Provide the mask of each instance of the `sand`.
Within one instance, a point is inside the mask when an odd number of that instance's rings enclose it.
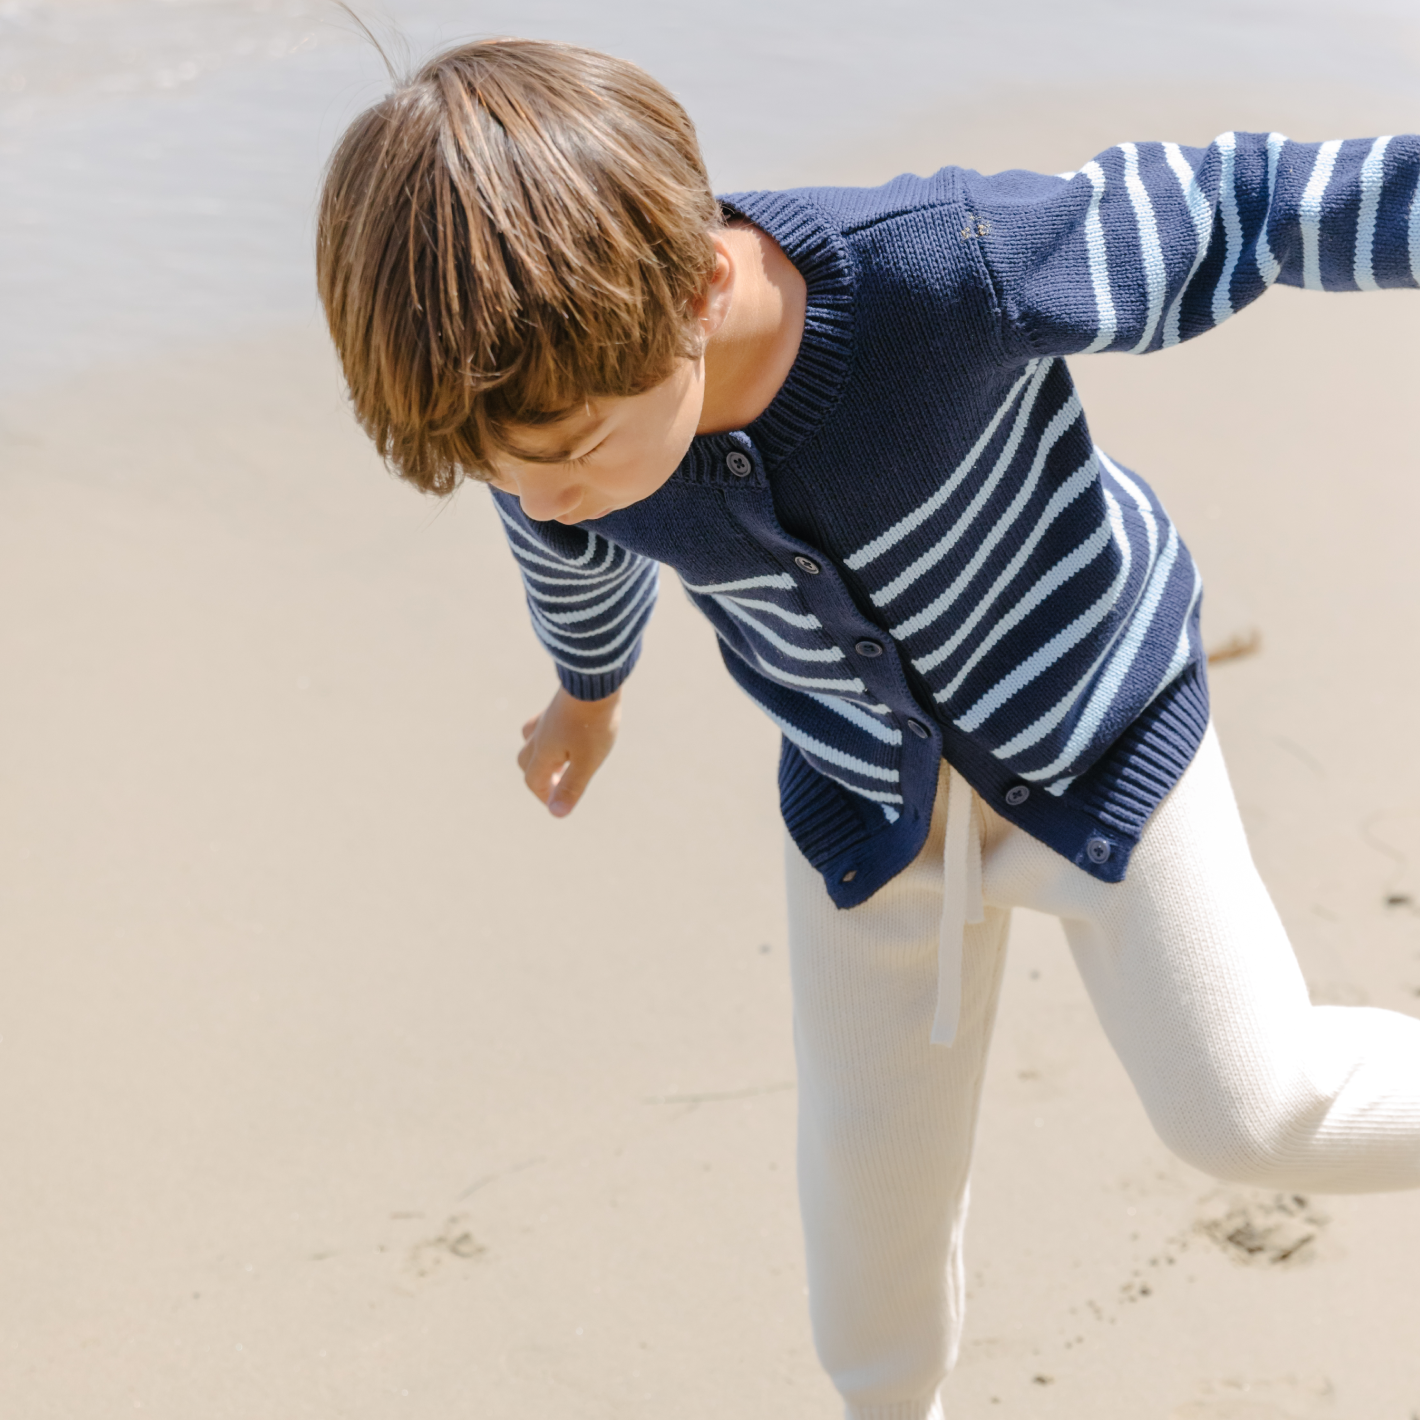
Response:
[[[476,488],[439,507],[392,482],[352,428],[322,331],[315,324],[89,372],[0,408],[0,1139],[0,1413],[32,1420],[408,1417],[412,1420],[825,1420],[838,1412],[808,1339],[794,1184],[794,1084],[773,778],[776,736],[720,670],[712,638],[668,577],[615,755],[575,816],[554,823],[524,791],[513,765],[518,726],[552,685],[485,496]],[[1323,297],[1282,290],[1205,341],[1147,361],[1081,360],[1077,371],[1098,440],[1158,487],[1205,571],[1208,641],[1261,647],[1214,668],[1215,714],[1260,866],[1281,907],[1317,999],[1420,1011],[1420,765],[1413,746],[1420,614],[1417,296]],[[985,1103],[968,1251],[972,1310],[951,1415],[1116,1420],[1408,1420],[1420,1411],[1420,1197],[1293,1199],[1215,1185],[1161,1148],[1099,1031],[1053,921],[1020,912]],[[925,116],[896,166],[941,159],[1063,167],[1119,136],[1201,138],[1233,121],[1329,137],[1325,118],[1255,112],[1267,96],[1130,95],[1041,130],[1008,94],[994,112]],[[1401,128],[1362,95],[1328,96],[1344,132]],[[867,151],[834,157],[842,181],[892,170]]]

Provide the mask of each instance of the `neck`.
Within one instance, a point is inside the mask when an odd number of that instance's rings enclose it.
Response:
[[[704,358],[705,394],[697,434],[711,434],[743,428],[765,411],[783,386],[797,355],[805,323],[807,292],[803,277],[771,237],[748,224],[733,224],[723,233],[733,272],[732,298],[724,320],[707,343]]]

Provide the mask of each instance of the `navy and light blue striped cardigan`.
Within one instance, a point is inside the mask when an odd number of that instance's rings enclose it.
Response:
[[[771,407],[742,432],[698,437],[670,482],[640,503],[579,527],[528,521],[514,498],[494,494],[525,581],[534,625],[573,696],[607,696],[631,673],[656,593],[658,561],[671,565],[717,632],[729,672],[782,730],[781,801],[788,828],[841,907],[861,903],[914,859],[925,839],[943,754],[1000,813],[1099,879],[1120,881],[1146,820],[1192,759],[1209,717],[1197,571],[1177,532],[1149,487],[1094,446],[1063,356],[1101,351],[1152,352],[1209,330],[1279,281],[1312,289],[1364,290],[1420,284],[1420,138],[1302,144],[1274,135],[1228,133],[1201,149],[1154,143],[1116,146],[1071,175],[981,174],[952,168],[870,189],[818,189],[733,195],[724,206],[772,235],[806,279],[809,309],[799,357]]]

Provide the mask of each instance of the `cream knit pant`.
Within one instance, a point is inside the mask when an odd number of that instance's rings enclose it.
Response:
[[[1216,739],[1211,728],[1193,764],[1150,821],[1123,884],[1101,884],[979,803],[985,921],[965,931],[960,1029],[951,1048],[928,1044],[937,991],[945,787],[939,789],[930,838],[916,862],[863,906],[835,910],[817,874],[791,843],[786,858],[800,1100],[799,1175],[813,1325],[819,1355],[855,1420],[931,1420],[942,1415],[937,1389],[957,1356],[964,1302],[962,1242],[970,1161],[982,1080],[1002,974],[1009,908],[1023,906],[1058,916],[1101,1022],[1162,1139],[1185,1161],[1220,1178],[1281,1189],[1356,1192],[1420,1187],[1420,1019],[1372,1008],[1313,1007],[1280,920],[1252,862]]]

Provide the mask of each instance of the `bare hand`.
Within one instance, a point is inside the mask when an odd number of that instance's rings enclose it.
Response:
[[[591,779],[613,747],[619,723],[620,690],[600,701],[579,701],[560,688],[545,710],[522,726],[524,743],[517,759],[529,789],[556,817],[566,816],[576,806]]]

